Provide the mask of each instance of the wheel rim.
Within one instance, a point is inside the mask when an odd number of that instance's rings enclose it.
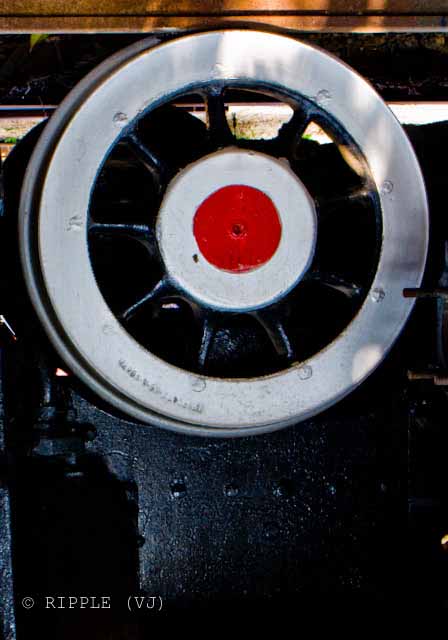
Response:
[[[428,214],[423,180],[413,150],[399,124],[371,87],[352,70],[321,51],[285,37],[258,32],[227,31],[188,36],[148,50],[141,42],[95,72],[72,92],[49,125],[32,158],[23,191],[20,228],[23,263],[32,299],[52,340],[73,371],[107,401],[134,418],[178,430],[213,435],[241,435],[271,430],[315,415],[350,392],[379,364],[400,332],[412,308],[412,301],[402,298],[402,288],[420,285],[426,257],[428,230]],[[99,290],[90,263],[87,239],[88,213],[92,187],[110,147],[123,135],[128,135],[134,120],[161,101],[203,86],[221,87],[209,93],[209,101],[215,102],[214,117],[223,119],[218,96],[224,85],[235,85],[239,82],[292,96],[295,100],[320,106],[362,152],[370,171],[382,216],[382,243],[377,269],[361,308],[343,333],[325,348],[303,362],[297,362],[272,375],[246,379],[225,379],[192,373],[174,366],[149,353],[128,334],[109,308]],[[217,147],[229,144],[225,126],[215,127],[223,139],[217,141]],[[152,78],[146,87],[140,78]],[[300,132],[301,123],[295,122],[295,132]]]

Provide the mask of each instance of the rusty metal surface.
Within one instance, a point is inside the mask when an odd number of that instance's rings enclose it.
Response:
[[[64,0],[0,0],[0,13],[4,15],[39,15],[82,16],[119,15],[123,16],[148,15],[211,15],[257,13],[285,13],[290,12],[308,14],[349,15],[361,14],[365,15],[374,14],[407,15],[411,14],[424,15],[443,13],[448,9],[448,0],[241,0],[167,0],[127,0],[125,4],[120,0],[102,0],[95,2],[91,0],[75,0],[69,3]]]
[[[90,0],[78,0],[68,3],[63,0],[0,0],[0,32],[49,32],[53,33],[76,32],[144,32],[164,30],[210,28],[231,24],[263,25],[299,31],[379,32],[398,31],[447,31],[448,0],[202,0],[131,0],[125,3],[118,0],[104,0],[97,2]]]

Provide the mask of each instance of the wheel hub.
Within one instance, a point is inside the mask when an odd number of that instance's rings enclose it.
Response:
[[[169,275],[182,288],[197,300],[211,307],[232,311],[254,309],[270,304],[284,295],[300,280],[311,263],[316,243],[317,223],[314,202],[305,187],[290,168],[287,162],[256,152],[230,148],[210,155],[188,166],[173,179],[168,188],[159,213],[157,224],[157,235],[162,255]]]
[[[281,237],[281,222],[277,211],[271,199],[262,191],[246,185],[239,184],[222,187],[206,198],[196,211],[193,227],[194,235],[201,253],[211,264],[222,270],[237,273],[243,273],[257,268],[271,259],[278,247]]]

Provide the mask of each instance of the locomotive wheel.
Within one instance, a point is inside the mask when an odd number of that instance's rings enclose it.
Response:
[[[428,216],[425,189],[419,166],[405,133],[375,91],[349,67],[318,49],[286,37],[254,31],[227,30],[186,36],[150,49],[151,42],[139,42],[99,66],[72,91],[49,122],[32,157],[23,188],[20,215],[20,239],[23,265],[29,293],[51,340],[72,371],[102,398],[136,420],[194,434],[228,436],[270,431],[312,417],[348,394],[378,366],[403,328],[414,303],[402,296],[403,288],[421,285],[428,243]],[[292,106],[293,115],[274,140],[242,141],[234,138],[225,116],[224,93],[231,90],[263,92]],[[305,129],[311,120],[318,122],[332,135],[350,177],[345,183],[318,159],[313,170],[301,149]],[[207,114],[207,127],[169,104],[193,93],[202,96]],[[173,335],[166,331],[165,312],[175,314]],[[335,321],[340,297],[343,321]]]

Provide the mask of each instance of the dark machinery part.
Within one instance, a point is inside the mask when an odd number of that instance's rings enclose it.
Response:
[[[1,219],[4,263],[11,275],[6,285],[4,314],[19,338],[3,351],[2,449],[0,494],[2,543],[1,609],[4,639],[27,638],[45,624],[47,637],[70,639],[88,631],[92,638],[145,637],[153,619],[121,624],[128,594],[161,595],[166,610],[241,607],[244,611],[259,609],[261,601],[288,615],[295,606],[331,596],[333,601],[347,603],[355,597],[377,607],[398,606],[400,600],[438,607],[446,605],[446,551],[441,541],[448,530],[444,468],[446,395],[426,381],[407,381],[407,371],[444,370],[443,332],[444,308],[419,302],[404,333],[380,368],[346,400],[295,429],[239,440],[200,439],[138,426],[116,413],[70,376],[56,376],[56,369],[65,367],[43,333],[25,294],[14,241],[18,201],[23,172],[39,132],[31,132],[29,139],[19,144],[5,165],[5,217]],[[426,179],[432,217],[432,235],[424,288],[431,292],[446,286],[444,177],[440,153],[441,141],[448,138],[446,124],[408,130]],[[81,594],[87,587],[90,593],[111,594],[115,611],[96,619],[79,613],[69,620],[65,611],[46,613],[40,606],[28,611],[19,604],[27,596],[39,603],[48,595]],[[318,162],[335,151],[309,144],[309,154]],[[13,570],[17,636],[14,622],[11,566]],[[407,517],[409,503],[411,539]]]

